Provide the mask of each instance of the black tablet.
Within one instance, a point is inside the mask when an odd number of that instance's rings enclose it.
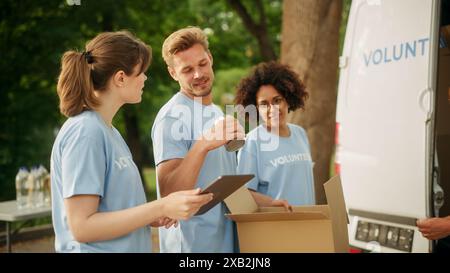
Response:
[[[205,213],[218,204],[253,178],[254,178],[254,175],[224,175],[220,176],[214,181],[206,188],[199,194],[213,193],[213,199],[209,202],[201,207],[195,215],[200,215]]]

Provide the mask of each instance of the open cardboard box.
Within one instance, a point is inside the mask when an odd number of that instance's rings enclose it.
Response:
[[[231,213],[226,216],[237,223],[240,250],[242,253],[257,252],[349,252],[348,233],[347,227],[348,221],[340,177],[336,175],[324,184],[328,205],[302,206],[293,207],[293,212],[287,212],[281,207],[272,207],[266,208],[258,207],[248,189],[244,186],[227,198],[225,202]]]

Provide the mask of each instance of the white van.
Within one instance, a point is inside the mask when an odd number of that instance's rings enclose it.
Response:
[[[440,38],[441,16],[450,14],[446,0],[353,0],[348,21],[343,52],[340,61],[340,73],[336,125],[336,170],[341,176],[350,220],[349,229],[350,244],[355,250],[389,252],[431,252],[435,244],[422,237],[416,226],[416,219],[428,217],[450,215],[450,50]]]

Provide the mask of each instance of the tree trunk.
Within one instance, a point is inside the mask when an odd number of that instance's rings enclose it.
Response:
[[[330,172],[330,163],[334,146],[338,64],[339,44],[339,28],[341,20],[342,6],[342,0],[283,0],[283,9],[282,39],[281,50],[281,62],[289,65],[299,74],[309,93],[309,98],[306,102],[306,111],[298,110],[289,114],[289,121],[303,127],[307,132],[311,147],[312,158],[315,163],[314,172],[316,199],[317,204],[324,204],[326,200],[323,185],[329,178]]]
[[[148,191],[145,178],[143,174],[143,168],[144,164],[143,159],[143,146],[140,141],[140,134],[138,124],[138,117],[136,113],[136,109],[131,105],[125,105],[123,111],[123,115],[125,124],[126,136],[126,141],[129,147],[135,163],[139,171],[143,184],[146,194]]]
[[[264,7],[262,0],[258,0],[255,2],[259,16],[259,22],[256,22],[252,17],[249,12],[240,0],[227,0],[228,3],[233,10],[238,14],[247,30],[257,39],[258,44],[260,53],[263,60],[266,61],[276,60],[277,58],[275,51],[270,41],[267,25],[265,12]]]
[[[267,28],[265,28],[261,30],[261,34],[256,35],[257,38],[260,51],[262,57],[264,61],[269,61],[278,59],[277,58],[277,57],[271,43],[267,32]]]

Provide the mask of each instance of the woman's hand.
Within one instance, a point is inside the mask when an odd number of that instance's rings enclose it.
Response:
[[[292,207],[288,202],[287,200],[281,199],[273,199],[270,206],[282,206],[287,210],[285,211],[291,212],[293,211]]]
[[[292,206],[286,201],[288,200],[280,199],[274,199],[271,197],[255,191],[253,190],[249,190],[258,206],[261,207],[266,207],[281,206],[285,208],[287,212],[292,212]]]
[[[177,220],[186,220],[193,216],[202,206],[211,201],[213,197],[213,193],[203,194],[200,195],[201,190],[198,188],[193,190],[180,191],[172,193],[163,198],[162,199],[164,203],[163,208],[163,215],[166,217]]]

